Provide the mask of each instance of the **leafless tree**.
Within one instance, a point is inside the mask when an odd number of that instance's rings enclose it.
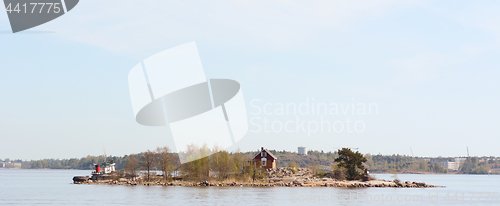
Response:
[[[156,150],[157,160],[159,169],[162,171],[164,181],[166,181],[168,176],[170,176],[170,175],[174,168],[173,167],[173,156],[168,147],[158,147]]]
[[[138,175],[139,170],[140,166],[140,162],[139,161],[135,155],[129,155],[127,159],[127,163],[125,166],[125,170],[127,178],[134,180],[135,180]]]
[[[143,169],[146,170],[147,178],[148,183],[150,181],[151,171],[154,167],[156,162],[155,153],[152,151],[148,150],[142,154],[142,160],[141,164]]]

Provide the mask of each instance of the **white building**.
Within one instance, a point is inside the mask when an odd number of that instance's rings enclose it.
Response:
[[[0,168],[17,168],[17,169],[21,168],[22,164],[17,162],[0,162]]]
[[[307,155],[307,147],[298,147],[298,155]]]
[[[443,167],[449,170],[458,170],[460,166],[460,162],[442,162],[440,163],[444,166]]]

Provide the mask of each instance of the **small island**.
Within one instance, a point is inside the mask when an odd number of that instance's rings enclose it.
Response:
[[[85,179],[79,179],[73,183],[76,184],[129,185],[144,185],[151,186],[155,185],[164,186],[184,186],[189,187],[202,186],[206,187],[210,186],[215,187],[232,187],[236,186],[243,187],[323,187],[342,187],[346,188],[369,187],[390,187],[423,188],[443,187],[441,186],[429,185],[422,182],[415,182],[405,181],[407,182],[380,180],[370,180],[366,181],[358,180],[339,180],[326,176],[322,178],[317,177],[309,168],[279,168],[277,169],[267,169],[268,176],[265,178],[257,180],[254,182],[234,182],[211,180],[213,181],[200,181],[202,182],[177,180],[166,182],[157,179],[152,181],[148,181],[141,178],[137,180],[132,181],[125,178],[120,178],[116,180],[111,179],[105,180],[93,180],[88,177]],[[272,177],[277,175],[280,177]]]
[[[277,158],[268,150],[263,148],[250,160],[243,161],[237,158],[230,158],[229,153],[222,151],[216,152],[208,157],[202,158],[183,164],[182,173],[177,175],[171,172],[172,167],[168,163],[170,159],[168,149],[164,148],[156,153],[149,151],[144,154],[142,164],[136,159],[131,159],[124,170],[116,172],[113,164],[109,162],[102,164],[102,172],[101,166],[97,165],[91,176],[78,176],[73,178],[74,184],[134,185],[144,185],[177,186],[194,187],[198,186],[207,187],[325,187],[355,188],[362,187],[432,188],[441,186],[430,185],[422,182],[401,181],[396,178],[392,181],[384,180],[378,180],[369,175],[369,171],[365,166],[366,158],[360,153],[347,148],[340,149],[331,171],[320,171],[314,163],[311,168],[299,168],[292,162],[289,167],[276,168]],[[160,167],[162,174],[158,174],[152,170],[154,166]],[[241,162],[240,164],[228,164],[231,160]],[[241,165],[240,169],[234,166]],[[141,168],[146,170],[140,173]]]

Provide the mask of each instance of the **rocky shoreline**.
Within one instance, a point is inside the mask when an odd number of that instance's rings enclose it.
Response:
[[[231,182],[232,183],[214,182],[205,181],[201,182],[189,182],[185,181],[163,182],[158,181],[154,182],[132,181],[114,180],[104,180],[94,181],[90,180],[82,182],[74,182],[74,184],[103,185],[129,185],[131,186],[136,185],[155,186],[153,185],[162,186],[173,186],[196,187],[198,186],[203,187],[275,187],[331,187],[350,188],[373,187],[383,187],[406,188],[426,188],[443,187],[441,186],[429,185],[422,182],[413,182],[407,181],[403,183],[396,183],[392,181],[374,180],[362,182],[363,181],[339,181],[328,178],[324,178],[319,181],[313,181],[309,180],[303,181],[281,182],[263,182],[261,181],[253,183]]]
[[[120,178],[116,180],[88,180],[82,181],[74,178],[74,184],[110,185],[141,185],[152,186],[156,185],[161,186],[173,186],[196,187],[329,187],[350,188],[373,187],[415,188],[428,188],[443,187],[441,186],[430,185],[422,182],[412,182],[408,181],[404,182],[397,181],[377,180],[362,181],[356,180],[352,181],[344,180],[336,180],[332,174],[327,174],[320,178],[313,174],[312,170],[305,168],[280,168],[276,169],[270,169],[266,170],[266,178],[260,179],[254,182],[231,182],[209,181],[196,182],[188,181],[175,181],[171,182],[153,181],[148,182],[141,179],[137,181],[131,181],[124,178]]]

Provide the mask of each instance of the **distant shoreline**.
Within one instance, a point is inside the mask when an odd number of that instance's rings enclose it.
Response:
[[[441,173],[423,172],[400,172],[402,173],[397,173],[398,175],[401,174],[413,174],[432,175],[500,175],[500,174],[495,173],[487,174],[478,174],[458,173]],[[41,168],[0,168],[1,171],[2,169],[9,170],[77,170],[88,171],[92,171],[92,169],[61,169]],[[370,174],[373,174],[371,175],[384,174],[394,174],[390,172],[375,172]],[[154,171],[156,170],[151,170]]]
[[[92,171],[91,169],[72,169],[74,168],[68,169],[60,169],[44,168],[0,168],[1,171],[2,169],[9,170],[77,170]]]

